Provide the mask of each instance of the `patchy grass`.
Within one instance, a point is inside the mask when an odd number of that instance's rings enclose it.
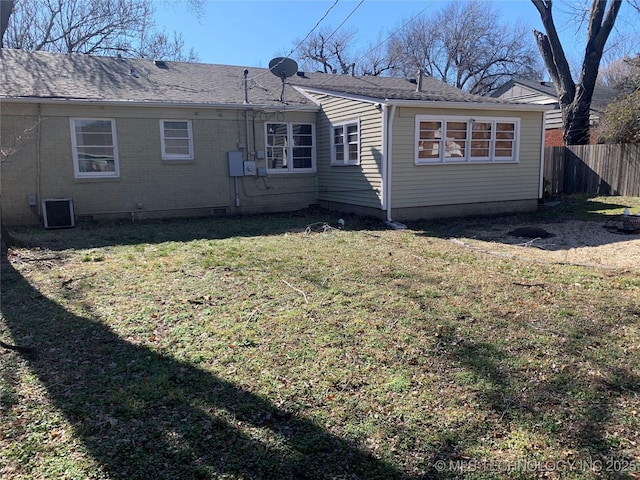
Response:
[[[3,266],[1,339],[37,348],[37,356],[2,351],[0,373],[0,474],[3,478],[138,479],[213,478],[217,479],[290,478],[377,479],[462,478],[640,478],[640,281],[636,273],[534,263],[492,256],[459,247],[438,233],[453,225],[418,226],[405,231],[383,230],[378,223],[347,216],[345,230],[316,227],[329,218],[323,211],[296,215],[84,226],[64,231],[19,230],[16,235],[34,248],[12,250]]]

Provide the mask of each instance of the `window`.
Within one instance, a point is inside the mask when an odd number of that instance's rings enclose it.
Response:
[[[314,143],[315,133],[313,124],[281,123],[269,123],[265,124],[266,132],[267,170],[272,173],[311,172],[315,171],[315,158]]]
[[[434,117],[425,115],[416,117],[416,127],[415,164],[449,163],[517,161],[517,145],[519,126],[519,119],[484,118],[474,119],[455,117]]]
[[[165,160],[190,160],[194,159],[193,150],[192,128],[191,121],[187,120],[160,120],[162,158]]]
[[[359,125],[357,121],[332,126],[332,152],[331,165],[359,165],[360,159]]]
[[[119,167],[115,126],[115,119],[100,119],[72,118],[70,121],[73,159],[75,176],[79,178],[88,177],[119,177]]]

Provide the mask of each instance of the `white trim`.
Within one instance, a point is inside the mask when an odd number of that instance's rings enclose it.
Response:
[[[112,118],[86,117],[73,117],[69,118],[74,171],[75,178],[115,178],[120,176],[118,150],[116,128],[116,119]],[[80,171],[80,164],[78,156],[78,148],[76,134],[76,121],[109,121],[111,125],[111,133],[113,153],[114,171],[92,171],[88,172]]]
[[[293,85],[293,87],[308,98],[312,99],[314,98],[307,93],[311,93],[323,95],[327,95],[340,98],[358,101],[359,102],[375,104],[386,102],[383,99],[366,95],[350,94],[332,90],[319,88],[312,88]],[[320,104],[322,103],[315,100]]]
[[[388,110],[388,104],[383,104],[383,111],[387,114],[383,116],[385,123],[383,127],[383,134],[386,139],[383,150],[385,153],[386,174],[383,178],[383,185],[387,186],[383,189],[384,197],[386,197],[385,205],[386,209],[386,220],[388,224],[393,222],[392,217],[392,190],[391,186],[392,178],[392,146],[393,124],[396,108],[395,104],[391,106],[390,113]]]
[[[411,100],[387,100],[389,104],[404,107],[446,108],[472,110],[470,109],[497,111],[545,111],[554,109],[549,106],[532,104],[517,103],[491,103],[448,101],[433,101]]]
[[[545,159],[545,140],[546,132],[545,128],[546,118],[546,111],[542,117],[541,143],[540,158],[539,188],[539,199],[544,199],[544,181]]]
[[[414,165],[436,165],[447,164],[518,163],[519,159],[520,117],[478,117],[442,115],[416,115],[414,121]],[[492,123],[491,136],[489,140],[489,156],[477,157],[471,157],[473,134],[472,125],[476,123]],[[496,125],[500,123],[509,124],[514,124],[514,137],[512,141],[511,157],[499,157],[495,156],[497,137],[497,130]],[[420,141],[420,122],[435,122],[440,124],[440,128],[435,132],[440,131],[440,137],[434,136],[434,141]],[[447,134],[447,123],[457,122],[465,124],[465,138],[442,138],[442,131]],[[419,158],[421,143],[429,143],[434,145],[430,148],[437,148],[438,157],[426,158]],[[457,156],[456,152],[462,153]]]
[[[193,136],[192,121],[185,119],[160,119],[159,122],[160,126],[161,146],[161,153],[162,159],[171,161],[178,160],[194,160],[194,145]],[[188,154],[171,154],[166,152],[165,133],[165,122],[185,122],[187,125],[188,139],[188,147],[189,151]]]
[[[355,94],[346,93],[334,90],[318,88],[319,87],[311,88],[293,85],[294,88],[302,93],[307,92],[326,95],[373,104],[379,103],[391,106],[408,107],[431,108],[472,109],[484,110],[519,111],[545,111],[553,109],[551,105],[544,105],[524,103],[494,102],[457,101],[437,100],[401,99],[391,99]]]
[[[54,99],[43,97],[4,97],[0,96],[0,102],[50,104],[71,104],[81,106],[93,106],[98,105],[102,106],[137,107],[172,108],[222,109],[239,110],[278,112],[294,111],[299,112],[317,112],[321,109],[317,106],[281,104],[283,105],[259,104],[244,104],[240,103],[226,104],[194,102],[148,101],[123,101],[92,99],[71,99],[73,98]]]
[[[361,130],[360,119],[359,119],[331,123],[330,140],[331,149],[330,154],[330,166],[356,166],[361,164]],[[356,125],[357,131],[357,160],[349,160],[349,142],[348,127]],[[335,143],[335,129],[342,128],[344,141],[343,146],[343,160],[339,162],[336,158]]]
[[[264,122],[264,142],[265,148],[267,173],[280,175],[283,174],[316,173],[316,143],[317,143],[315,126],[315,122],[294,122],[274,121],[274,122]],[[296,147],[293,144],[293,125],[309,125],[311,128],[311,137],[312,141],[311,150],[311,160],[312,166],[309,168],[294,168],[293,163],[293,149]],[[291,162],[288,162],[286,168],[271,168],[269,165],[269,149],[271,146],[268,141],[268,126],[273,124],[282,125],[286,125],[287,129],[286,143],[283,149],[283,159],[291,159]]]

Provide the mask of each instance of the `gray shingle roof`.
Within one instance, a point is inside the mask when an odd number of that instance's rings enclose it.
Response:
[[[553,82],[515,79],[508,82],[502,87],[491,95],[499,96],[514,85],[518,84],[533,90],[549,96],[551,98],[557,100],[557,93]],[[594,89],[591,105],[592,110],[599,111],[603,111],[606,106],[615,98],[616,94],[615,90],[609,87],[600,85],[596,85]]]
[[[168,104],[231,105],[243,104],[245,100],[244,75],[245,67],[179,62],[166,62],[165,66],[158,66],[153,60],[109,57],[2,49],[0,53],[0,98],[24,98],[153,103]],[[340,75],[311,72],[287,78],[284,99],[289,105],[314,107],[313,102],[292,86],[322,90],[340,94],[368,97],[373,99],[468,102],[477,103],[509,103],[502,100],[472,95],[429,77],[424,78],[422,92],[416,92],[416,85],[403,78]],[[281,80],[265,68],[246,67],[248,71],[248,97],[252,105],[280,106]]]

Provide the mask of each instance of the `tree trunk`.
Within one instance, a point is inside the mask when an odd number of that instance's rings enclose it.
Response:
[[[565,145],[579,145],[588,144],[590,140],[590,107],[599,67],[605,44],[612,29],[623,0],[612,0],[606,12],[608,0],[592,0],[588,23],[587,42],[580,77],[577,83],[573,81],[568,63],[557,33],[552,14],[552,0],[531,0],[540,15],[547,34],[534,30],[534,35],[543,60],[556,89],[563,120],[563,138]]]
[[[4,48],[4,40],[3,40],[5,32],[7,29],[10,17],[14,7],[14,0],[0,0],[0,48]]]

